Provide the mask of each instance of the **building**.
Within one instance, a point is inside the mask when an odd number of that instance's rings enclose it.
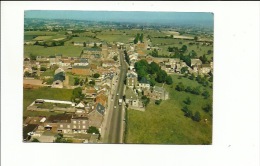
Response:
[[[131,88],[127,88],[125,92],[125,103],[128,104],[129,107],[139,107],[141,103],[139,100],[139,99],[137,95]]]
[[[155,86],[151,89],[153,90],[147,90],[149,89],[144,90],[144,95],[156,100],[161,100],[159,99],[163,100],[167,100],[169,97],[169,93],[162,87]]]
[[[101,56],[102,49],[99,47],[93,47],[89,48],[85,48],[83,51],[82,57],[87,57],[88,58],[92,56],[97,57],[97,56]]]
[[[73,117],[71,120],[71,124],[72,132],[75,133],[87,133],[87,128],[88,130],[89,124],[88,117]]]
[[[144,77],[142,77],[138,84],[138,88],[145,89],[150,89],[150,81],[148,80]]]
[[[59,68],[55,70],[54,77],[54,81],[52,85],[52,88],[63,88],[63,82],[65,79],[65,71],[61,68]]]
[[[137,86],[137,73],[136,73],[132,71],[133,72],[128,72],[127,75],[126,84],[127,86],[132,88]]]

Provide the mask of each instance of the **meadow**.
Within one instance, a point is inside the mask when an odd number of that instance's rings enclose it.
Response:
[[[212,112],[208,113],[205,112],[201,109],[207,104],[212,104],[212,90],[208,87],[205,88],[207,90],[210,92],[210,96],[208,99],[204,99],[202,95],[196,95],[184,92],[180,92],[174,89],[179,82],[183,82],[184,85],[193,87],[200,86],[196,81],[181,77],[180,80],[178,75],[173,75],[173,85],[163,85],[169,92],[170,99],[162,101],[160,105],[156,105],[152,99],[144,112],[133,110],[127,110],[127,118],[126,120],[127,124],[126,143],[161,144],[212,144]],[[192,110],[193,114],[197,111],[200,111],[202,121],[198,122],[194,121],[190,118],[185,117],[183,111],[181,110],[185,104],[183,102],[187,97],[191,98],[191,104],[187,106]],[[208,119],[207,123],[204,122],[204,119]],[[200,90],[204,89],[202,86]]]

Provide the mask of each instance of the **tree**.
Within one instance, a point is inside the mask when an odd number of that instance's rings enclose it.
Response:
[[[195,36],[194,39],[196,42],[198,40],[198,36]]]
[[[162,83],[166,81],[167,73],[163,70],[159,70],[161,71],[157,72],[157,75],[156,80],[158,83]]]
[[[204,55],[199,57],[199,58],[202,62],[204,64],[208,62],[207,57],[205,55],[204,53]]]
[[[187,97],[183,102],[188,105],[192,104],[191,103],[190,97]]]
[[[207,106],[202,107],[203,110],[208,113],[209,112],[212,110],[212,105],[210,104],[205,105]]]
[[[200,95],[201,91],[200,93],[200,87],[194,87],[191,92],[193,94]]]
[[[84,42],[83,45],[83,47],[86,47],[86,42]]]
[[[72,140],[68,139],[66,139],[62,136],[64,135],[59,133],[56,137],[57,138],[53,141],[56,143],[72,143]]]
[[[210,96],[209,92],[205,90],[202,94],[203,97],[204,95],[204,99],[206,99]]]
[[[94,86],[95,85],[95,81],[93,80],[92,79],[89,83],[89,84]]]
[[[81,100],[84,98],[84,94],[82,94],[82,88],[80,87],[76,87],[78,88],[73,89],[72,94],[72,101]]]
[[[157,105],[161,105],[160,104],[162,101],[162,99],[158,100],[155,100],[155,104]]]
[[[181,70],[181,74],[183,74],[187,72],[188,72],[188,67],[182,67]]]
[[[192,92],[192,88],[189,86],[187,86],[185,90],[185,92]]]
[[[36,60],[36,55],[30,54],[30,60]]]
[[[190,80],[194,80],[195,76],[193,73],[192,73],[189,78]]]
[[[184,113],[184,116],[188,117],[192,117],[193,116],[193,112],[189,109]]]
[[[139,40],[142,44],[143,40],[143,33],[142,33],[139,38]]]
[[[199,112],[197,111],[196,111],[194,116],[192,118],[193,120],[199,122],[201,120],[201,116]]]
[[[24,77],[30,77],[32,75],[27,71],[24,72]]]
[[[114,56],[113,58],[115,62],[116,61],[118,60],[118,56]]]
[[[178,91],[182,91],[186,89],[185,88],[182,82],[179,82],[176,86],[176,88],[174,88]]]
[[[77,77],[74,77],[74,85],[79,85],[80,81],[81,80]]]
[[[40,142],[38,139],[34,138],[33,139],[31,142]]]
[[[144,106],[147,106],[149,104],[150,100],[151,99],[146,96],[142,96],[141,98],[144,104]]]
[[[91,134],[95,133],[96,134],[100,134],[99,130],[95,127],[94,126],[90,126],[87,131],[87,133],[91,133]]]
[[[40,67],[40,71],[46,71],[47,70],[46,67]]]
[[[171,85],[173,83],[172,78],[172,77],[168,75],[166,78],[166,84]]]
[[[185,45],[183,45],[180,50],[182,52],[186,52],[187,50],[187,46]]]
[[[100,74],[98,73],[96,73],[92,76],[95,78],[99,78],[100,76]]]

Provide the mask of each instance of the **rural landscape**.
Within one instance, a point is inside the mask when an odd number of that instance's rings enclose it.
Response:
[[[213,13],[173,13],[137,12],[133,14],[129,12],[99,12],[77,11],[25,11],[24,26],[23,85],[23,142],[68,143],[138,144],[204,145],[212,145],[213,111],[213,62],[214,46]]]

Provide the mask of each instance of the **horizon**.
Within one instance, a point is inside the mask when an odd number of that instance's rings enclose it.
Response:
[[[214,18],[214,14],[209,12],[162,12],[154,11],[156,12],[144,11],[87,11],[65,10],[28,10],[24,12],[24,18],[41,19],[67,19],[74,20],[97,21],[127,22],[138,23],[148,23],[171,24],[200,24],[209,26],[213,26]]]

